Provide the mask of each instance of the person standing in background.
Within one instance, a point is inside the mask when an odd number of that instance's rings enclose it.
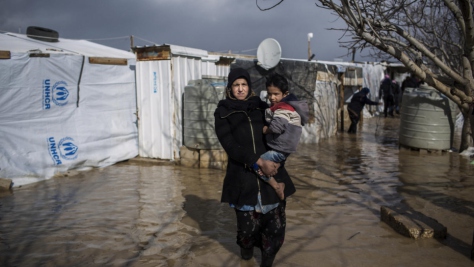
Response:
[[[364,88],[363,88],[358,92],[352,96],[351,101],[348,105],[347,108],[349,113],[350,121],[351,119],[351,124],[349,128],[348,133],[354,133],[354,135],[357,131],[357,125],[360,119],[362,109],[363,109],[366,104],[371,105],[381,105],[382,103],[375,102],[370,100],[368,96],[370,93],[370,89],[366,87]]]
[[[389,75],[387,74],[383,80],[380,86],[379,93],[379,99],[383,98],[384,106],[384,116],[387,117],[387,112],[392,118],[393,116],[394,98],[392,82]]]
[[[394,108],[396,113],[399,114],[400,114],[400,98],[401,96],[400,91],[400,87],[398,83],[394,78],[392,81],[392,90],[394,97]]]

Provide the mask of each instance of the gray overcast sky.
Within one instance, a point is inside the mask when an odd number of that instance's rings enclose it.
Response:
[[[135,35],[134,44],[140,46],[158,44],[170,44],[202,49],[212,52],[228,52],[255,55],[259,43],[266,38],[275,38],[282,48],[282,58],[306,59],[308,52],[307,34],[312,32],[314,36],[311,40],[311,48],[317,59],[331,61],[335,58],[342,58],[346,61],[351,60],[351,56],[346,56],[347,50],[339,47],[338,40],[342,35],[342,31],[331,31],[326,28],[341,28],[343,22],[326,10],[315,7],[316,0],[287,0],[269,11],[259,11],[255,0],[104,0],[5,0],[0,11],[0,31],[25,33],[28,26],[40,26],[58,31],[60,37],[71,39],[84,39],[129,51],[130,45],[129,35]],[[273,5],[279,0],[257,0],[262,9]],[[356,60],[369,60],[360,58],[360,55],[356,55]],[[118,39],[102,40],[116,37],[123,37]]]

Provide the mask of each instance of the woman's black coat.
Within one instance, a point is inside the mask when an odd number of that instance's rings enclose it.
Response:
[[[245,101],[228,99],[220,101],[214,114],[215,118],[215,130],[218,138],[221,144],[228,156],[228,164],[222,192],[221,202],[231,203],[238,206],[247,205],[256,205],[259,187],[260,188],[263,205],[278,203],[280,201],[275,191],[270,185],[259,178],[249,167],[254,163],[256,163],[261,154],[265,153],[268,149],[265,143],[265,138],[263,133],[264,119],[264,111],[268,106],[265,102],[261,101],[259,97],[254,96]],[[274,178],[279,182],[285,182],[285,197],[289,196],[295,192],[295,188],[285,168],[281,166]]]

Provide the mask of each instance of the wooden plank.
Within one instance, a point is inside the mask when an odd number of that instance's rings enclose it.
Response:
[[[31,58],[37,58],[41,57],[48,58],[50,57],[50,54],[48,53],[30,53],[29,56]]]
[[[411,151],[415,151],[420,153],[421,154],[425,155],[426,154],[443,154],[449,152],[446,150],[430,149],[418,148],[407,146],[399,144],[399,150]]]
[[[0,59],[10,59],[11,57],[11,52],[9,51],[4,51],[0,50]]]
[[[114,65],[127,65],[128,63],[127,59],[122,58],[118,58],[100,57],[89,57],[89,63],[91,64],[95,64]]]
[[[230,57],[221,57],[220,56],[219,61],[216,62],[215,65],[229,66],[235,59],[234,57],[228,58]]]
[[[170,47],[168,46],[152,46],[154,47],[150,47],[138,48],[134,49],[138,61],[160,60],[170,60],[171,58],[171,54]]]

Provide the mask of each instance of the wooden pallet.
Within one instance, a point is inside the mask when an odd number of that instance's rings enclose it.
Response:
[[[417,151],[418,152],[421,154],[442,154],[449,153],[449,150],[440,150],[432,149],[416,148],[403,145],[399,145],[399,150]]]

